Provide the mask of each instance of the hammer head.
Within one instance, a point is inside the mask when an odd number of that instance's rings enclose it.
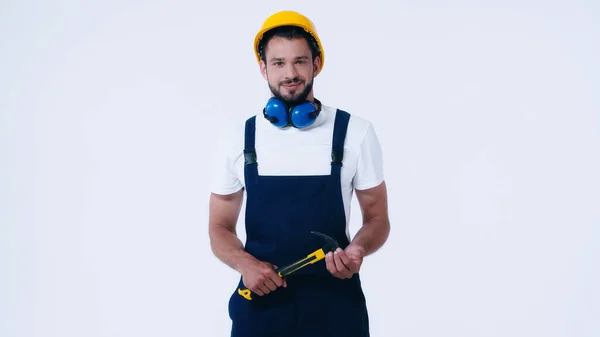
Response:
[[[339,249],[339,245],[336,240],[335,240],[329,236],[317,231],[311,231],[311,233],[320,237],[326,242],[326,246],[323,247],[324,250],[335,251],[338,247]]]

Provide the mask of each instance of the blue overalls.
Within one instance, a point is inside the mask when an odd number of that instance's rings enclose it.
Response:
[[[311,233],[313,229],[336,239],[342,249],[349,244],[346,232],[346,219],[342,196],[340,176],[346,132],[350,115],[344,111],[337,109],[333,134],[331,171],[330,175],[304,176],[259,176],[257,166],[261,159],[256,157],[255,144],[255,116],[246,120],[245,137],[245,181],[247,197],[246,206],[246,238],[245,250],[258,259],[280,267],[299,260],[325,245],[323,239]],[[231,337],[369,337],[369,322],[365,299],[358,274],[349,279],[339,279],[330,274],[325,267],[325,259],[299,270],[287,277],[287,288],[281,287],[264,296],[253,295],[250,301],[234,291],[229,301],[229,314],[232,321]],[[238,288],[246,289],[240,276]]]

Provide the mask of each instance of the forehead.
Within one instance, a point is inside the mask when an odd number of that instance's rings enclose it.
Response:
[[[311,53],[311,50],[307,42],[304,38],[294,38],[290,39],[276,36],[270,39],[266,47],[266,54],[267,58],[278,57],[284,58],[287,57],[296,57],[305,56],[310,57]]]

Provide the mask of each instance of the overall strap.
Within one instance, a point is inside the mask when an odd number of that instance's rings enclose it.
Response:
[[[332,175],[339,175],[340,173],[343,160],[344,150],[344,146],[350,114],[348,112],[338,109],[336,112],[333,135],[332,144],[331,163],[332,169],[331,170]]]
[[[246,189],[248,189],[248,185],[251,185],[256,182],[258,174],[257,165],[257,157],[255,147],[255,132],[256,116],[248,118],[245,124],[244,147],[243,154],[244,152],[244,169]]]

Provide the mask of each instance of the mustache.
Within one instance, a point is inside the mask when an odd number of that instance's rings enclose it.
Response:
[[[292,84],[302,83],[305,82],[298,77],[295,77],[295,78],[284,81],[279,84],[283,85],[287,85]]]

